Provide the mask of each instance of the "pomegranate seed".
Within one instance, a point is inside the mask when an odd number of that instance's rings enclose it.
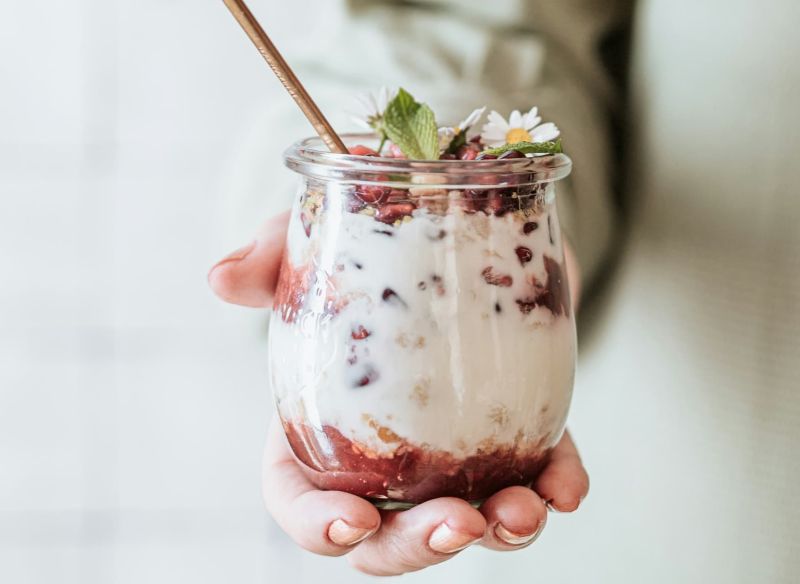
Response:
[[[356,197],[365,203],[370,204],[379,204],[385,201],[386,198],[392,190],[386,187],[366,185],[357,185],[355,193]]]
[[[362,340],[367,338],[371,334],[366,328],[361,325],[359,325],[351,331],[351,335],[354,340]]]
[[[379,153],[376,151],[363,145],[356,145],[349,148],[349,152],[353,155],[364,156],[378,157]]]
[[[474,160],[478,157],[478,153],[475,148],[463,147],[458,151],[458,158],[462,160],[467,160],[469,161]]]
[[[526,222],[523,226],[523,233],[527,235],[534,231],[538,228],[538,223],[536,222]]]
[[[503,287],[510,287],[514,281],[510,275],[501,275],[495,274],[491,266],[486,268],[482,271],[482,275],[488,284]]]
[[[408,202],[409,198],[407,191],[400,189],[391,189],[387,198],[385,202],[390,203]]]
[[[392,203],[390,204],[385,204],[378,208],[375,218],[379,221],[389,224],[393,224],[397,220],[403,217],[411,215],[415,208],[414,204],[408,203]]]
[[[505,210],[503,201],[498,191],[493,190],[489,192],[485,207],[485,211],[489,214],[493,214],[499,217],[505,214]]]
[[[515,300],[520,309],[523,314],[527,314],[531,312],[537,305],[536,299],[532,300]]]
[[[526,264],[532,260],[533,255],[530,249],[524,246],[520,246],[515,249],[516,254],[520,261],[522,265]]]
[[[526,158],[525,154],[516,150],[509,150],[500,155],[498,159],[509,159]]]
[[[382,294],[382,299],[386,302],[390,304],[395,304],[400,305],[407,308],[407,305],[399,296],[394,290],[390,288],[385,288]]]

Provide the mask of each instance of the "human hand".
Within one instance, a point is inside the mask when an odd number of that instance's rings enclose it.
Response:
[[[429,501],[405,511],[380,511],[363,498],[343,492],[318,490],[306,477],[290,451],[279,423],[273,423],[270,428],[264,459],[263,474],[264,496],[267,508],[276,521],[297,544],[311,552],[331,556],[348,555],[350,564],[368,574],[390,576],[418,570],[445,561],[474,542],[497,551],[511,551],[527,547],[539,536],[547,521],[547,507],[564,512],[575,511],[588,491],[589,481],[571,437],[566,433],[553,451],[549,462],[531,489],[518,486],[506,488],[490,497],[477,510],[461,499],[447,497]],[[267,221],[256,240],[217,263],[209,272],[209,284],[219,297],[234,304],[256,307],[270,307],[277,282],[289,216],[286,212]],[[573,284],[577,282],[575,264],[568,249],[567,269]],[[573,286],[573,297],[577,298],[577,286]]]

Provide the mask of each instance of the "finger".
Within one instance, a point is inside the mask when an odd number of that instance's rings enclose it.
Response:
[[[208,281],[211,288],[219,297],[228,302],[245,306],[260,307],[270,306],[277,282],[284,248],[290,213],[287,211],[266,221],[254,241],[224,258],[212,267],[208,275]]]
[[[268,510],[279,525],[298,545],[312,552],[330,556],[339,556],[351,551],[358,543],[371,536],[379,528],[381,520],[379,512],[373,505],[357,496],[342,492],[317,490],[305,476],[289,450],[279,424],[272,423],[265,452],[263,476],[264,498]]]
[[[589,476],[584,468],[577,450],[568,432],[566,432],[552,453],[550,461],[543,471],[534,483],[534,489],[549,506],[556,511],[567,512],[575,511],[588,493],[589,487]]]
[[[462,500],[454,498],[441,498],[426,502],[406,511],[391,511],[383,513],[381,528],[376,534],[364,542],[348,556],[350,563],[359,570],[368,574],[380,576],[396,575],[418,570],[445,561],[459,551],[480,540],[485,532],[486,523],[481,513]]]
[[[484,515],[487,525],[487,529],[481,544],[485,547],[500,551],[507,551],[524,548],[534,542],[543,531],[547,518],[547,510],[544,502],[538,494],[528,488],[520,486],[514,486],[502,490],[488,498],[480,507],[480,511]]]

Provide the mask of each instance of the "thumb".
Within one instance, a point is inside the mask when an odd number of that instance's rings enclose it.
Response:
[[[277,282],[284,248],[290,213],[286,211],[266,221],[253,241],[249,244],[233,252],[213,266],[208,274],[208,283],[217,296],[230,303],[254,307],[267,307],[271,305]]]

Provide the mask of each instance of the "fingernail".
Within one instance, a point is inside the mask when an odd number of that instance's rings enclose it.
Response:
[[[256,246],[256,242],[255,240],[250,243],[236,250],[218,262],[212,267],[211,272],[213,272],[218,267],[223,264],[242,260],[248,256]]]
[[[559,513],[570,513],[576,511],[580,506],[583,501],[584,497],[580,497],[574,509],[568,510],[564,510],[556,508],[551,500],[545,501],[545,505],[550,512]]]
[[[518,534],[509,530],[499,522],[494,531],[497,537],[506,543],[517,546],[529,543],[536,540],[543,530],[546,521],[540,521],[538,526],[535,532],[528,534]]]
[[[428,542],[430,548],[439,553],[450,554],[464,549],[480,540],[482,538],[475,538],[470,535],[457,532],[451,529],[446,523],[441,523],[432,533]]]
[[[362,528],[358,528],[350,525],[340,518],[331,523],[328,530],[328,536],[330,540],[339,545],[344,546],[351,546],[362,541],[371,535],[375,529]]]

